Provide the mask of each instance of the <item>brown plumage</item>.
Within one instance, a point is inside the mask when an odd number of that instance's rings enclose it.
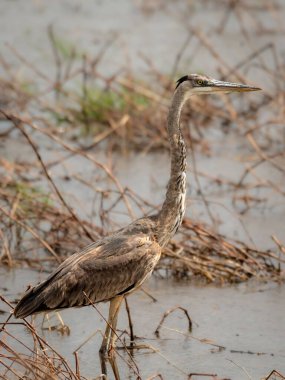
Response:
[[[90,303],[88,299],[93,303],[104,301],[109,301],[111,298],[128,293],[141,284],[152,271],[160,256],[161,250],[160,246],[148,236],[144,234],[134,235],[136,236],[126,235],[122,232],[110,239],[104,239],[94,244],[92,244],[78,254],[73,255],[65,261],[42,283],[34,287],[27,292],[17,306],[14,313],[17,318],[23,318],[33,313],[37,312],[64,308],[76,306],[84,306]]]
[[[117,317],[122,298],[128,293],[138,288],[152,272],[161,255],[161,250],[175,233],[181,224],[185,209],[186,181],[186,150],[179,124],[181,111],[185,102],[191,95],[218,92],[249,91],[257,90],[257,88],[233,83],[222,82],[203,76],[192,74],[181,78],[177,83],[169,113],[167,125],[171,151],[171,172],[165,199],[161,211],[156,215],[139,219],[122,229],[109,236],[91,244],[81,251],[74,254],[66,260],[43,282],[27,291],[14,310],[15,318],[23,318],[38,312],[78,306],[82,306],[103,301],[110,301],[109,319],[100,352],[105,353],[107,349],[115,344],[114,331],[116,327]]]

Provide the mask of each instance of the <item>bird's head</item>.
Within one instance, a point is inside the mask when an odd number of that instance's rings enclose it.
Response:
[[[195,74],[191,74],[181,77],[177,82],[176,89],[182,89],[186,96],[197,95],[216,93],[244,92],[262,90],[259,88],[250,86],[242,84],[220,81],[203,75]]]

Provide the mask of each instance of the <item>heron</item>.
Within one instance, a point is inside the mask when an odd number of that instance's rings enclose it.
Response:
[[[100,355],[108,355],[115,348],[117,319],[121,303],[125,296],[139,288],[142,284],[152,273],[161,256],[162,250],[177,231],[182,222],[185,211],[186,187],[186,149],[180,125],[180,118],[183,106],[191,96],[218,93],[244,92],[260,90],[259,88],[243,84],[233,83],[217,80],[204,75],[190,74],[180,78],[177,82],[169,110],[167,125],[171,159],[170,176],[167,187],[165,199],[160,210],[157,214],[137,219],[124,228],[118,230],[112,234],[92,243],[83,249],[75,253],[64,261],[42,282],[28,290],[19,301],[14,310],[14,317],[23,318],[36,313],[75,307],[81,307],[102,302],[110,302],[108,319],[100,350]]]

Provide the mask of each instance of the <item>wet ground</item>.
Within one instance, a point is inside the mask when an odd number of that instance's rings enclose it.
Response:
[[[150,345],[157,349],[157,353],[144,349],[135,352],[134,357],[143,379],[160,372],[164,379],[186,379],[188,373],[212,373],[224,378],[239,380],[248,378],[260,379],[276,369],[285,374],[285,331],[284,327],[285,291],[284,285],[255,283],[221,287],[205,286],[153,278],[144,286],[157,300],[156,304],[140,291],[129,297],[135,332],[141,339],[136,343]],[[158,69],[167,72],[173,63],[173,47],[181,46],[187,35],[185,25],[181,21],[181,1],[178,8],[168,4],[169,11],[163,12],[154,12],[142,6],[142,2],[96,2],[91,6],[89,2],[54,2],[47,4],[42,1],[11,2],[3,0],[0,5],[2,40],[10,43],[50,75],[53,65],[46,33],[47,25],[52,22],[59,34],[84,49],[98,51],[104,37],[118,35],[104,61],[105,74],[113,73],[123,64],[145,75],[146,66],[142,59],[138,58],[140,52],[153,58]],[[167,154],[159,153],[148,155],[131,153],[127,156],[118,157],[114,152],[115,172],[122,184],[128,186],[153,203],[158,204],[162,201],[169,168]],[[207,136],[212,149],[211,158],[196,154],[197,169],[208,174],[236,180],[243,173],[245,156],[249,155],[242,136],[220,133]],[[265,249],[274,247],[270,235],[275,234],[280,240],[284,239],[284,199],[272,191],[259,189],[256,195],[269,199],[242,216],[242,221],[256,246]],[[104,323],[96,311],[90,308],[62,311],[62,317],[71,330],[70,336],[63,336],[56,331],[44,333],[49,343],[73,363],[73,351],[98,329],[104,329]],[[85,188],[83,197],[82,187],[76,182],[69,182],[67,190],[62,175],[78,173],[89,179],[94,177],[93,167],[74,157],[65,161],[63,166],[56,166],[51,171],[53,178],[79,214],[86,215],[90,204],[94,199],[94,192]],[[212,211],[222,222],[219,231],[248,242],[249,238],[238,218],[232,203],[232,194],[213,186],[205,179],[200,180],[210,202]],[[46,275],[27,269],[7,270],[0,267],[0,290],[10,300],[16,299],[27,284],[41,280]],[[238,24],[234,21],[222,40],[216,39],[221,51],[231,49],[232,54],[225,55],[230,66],[251,50],[239,34]],[[97,351],[102,337],[98,333],[78,351],[82,375],[94,378],[100,374]],[[19,138],[12,137],[10,141],[1,142],[1,155],[8,159],[31,160],[32,155]],[[197,186],[189,169],[188,181],[189,189],[188,215],[197,220],[208,220],[205,208],[196,195]],[[203,61],[203,71],[215,72],[211,59],[205,59],[205,50],[196,46],[194,50],[187,51],[182,68],[191,66],[191,71],[200,70]],[[175,305],[187,308],[194,322],[192,334],[187,333],[187,322],[181,311],[177,311],[167,319],[161,330],[160,338],[154,337],[154,332],[164,312]],[[223,14],[222,9],[203,13],[203,7],[195,7],[197,25],[203,21],[212,23]],[[257,172],[262,177],[282,184],[282,175],[267,165],[262,165]],[[42,141],[42,155],[47,162],[62,153],[50,149],[46,142]],[[117,359],[122,379],[134,379],[134,376],[122,359]],[[119,328],[123,330],[129,326],[124,310],[119,319]],[[122,214],[114,214],[113,218],[122,224],[130,220]],[[253,81],[262,80],[260,72],[251,70]],[[268,36],[264,35],[258,38],[259,46],[268,42]],[[103,152],[95,152],[96,159],[107,160]],[[100,305],[99,309],[106,316],[108,305]],[[27,75],[28,69],[21,69],[19,75]],[[36,320],[40,331],[41,316]],[[285,36],[275,36],[277,43]],[[110,17],[110,8],[117,16]],[[19,338],[26,334],[19,330]],[[129,360],[126,354],[122,353],[124,360]],[[169,17],[169,12],[174,12],[174,17]],[[7,318],[3,313],[0,320]],[[281,18],[277,13],[276,22]],[[268,28],[273,27],[268,20]],[[57,325],[57,319],[51,321]],[[266,12],[261,17],[266,19]]]

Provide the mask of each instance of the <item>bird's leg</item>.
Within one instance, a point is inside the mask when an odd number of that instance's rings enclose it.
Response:
[[[109,353],[111,348],[114,347],[115,341],[115,336],[114,332],[116,328],[118,312],[123,298],[123,296],[114,297],[110,302],[108,321],[102,343],[99,351],[101,364],[101,369],[103,374],[107,375],[106,360],[106,354]],[[115,373],[118,373],[117,367],[116,365],[115,358],[111,358],[111,362],[110,363],[113,369],[115,377],[116,377]]]
[[[110,347],[110,342],[113,346],[115,342],[115,331],[117,322],[117,318],[119,310],[123,297],[124,296],[119,296],[114,298],[110,301],[110,303],[108,321],[102,343],[100,349],[100,355],[104,355],[109,351]]]
[[[115,344],[117,339],[116,331],[118,316],[121,303],[124,297],[122,296],[120,296],[115,298],[114,316],[113,316],[111,333],[110,338],[109,346],[109,350],[112,350],[110,349],[115,348]]]
[[[123,299],[123,297],[117,297],[116,301],[113,320],[112,321],[112,328],[110,332],[110,339],[109,343],[108,352],[109,361],[111,365],[115,379],[120,380],[120,377],[118,368],[116,360],[115,352],[114,350],[117,337],[116,334],[116,329],[119,311],[121,303]]]
[[[99,351],[100,355],[105,355],[107,351],[108,344],[110,333],[110,319],[108,319],[108,320],[105,332],[103,338],[101,346]],[[110,305],[109,314],[110,316],[110,311],[111,307]]]

